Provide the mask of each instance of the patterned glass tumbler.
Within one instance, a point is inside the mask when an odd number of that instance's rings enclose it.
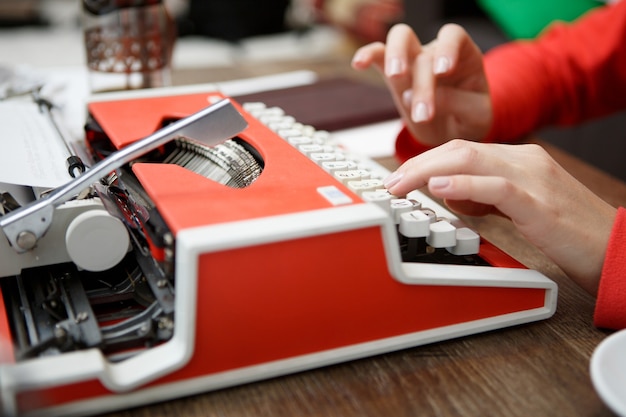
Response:
[[[172,54],[176,36],[175,24],[161,0],[83,0],[83,18],[84,40],[90,87],[93,93],[167,86],[171,85],[171,68]]]

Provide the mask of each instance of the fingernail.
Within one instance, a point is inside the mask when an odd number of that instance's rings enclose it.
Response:
[[[400,74],[402,70],[402,63],[400,59],[398,58],[392,58],[387,62],[385,71],[387,76],[394,76]]]
[[[428,116],[428,109],[425,103],[421,102],[420,102],[413,108],[412,118],[415,123],[423,122],[423,121],[427,120]]]
[[[403,102],[405,105],[410,107],[412,99],[412,90],[410,89],[408,89],[404,91],[402,96]]]
[[[434,72],[436,74],[442,74],[447,72],[450,68],[450,60],[446,57],[439,57],[436,61]]]
[[[398,183],[401,179],[403,175],[403,174],[397,171],[396,171],[387,176],[383,181],[383,185],[388,189],[392,187]]]
[[[353,56],[352,60],[352,64],[356,64],[361,62],[364,61],[364,58],[362,53],[358,52]]]
[[[447,188],[450,184],[451,182],[449,177],[431,177],[429,180],[428,184],[429,188],[434,189],[442,189]]]

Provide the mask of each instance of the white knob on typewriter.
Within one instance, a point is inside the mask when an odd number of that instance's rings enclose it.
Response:
[[[65,241],[67,250],[71,260],[80,268],[94,272],[107,270],[117,265],[125,256],[129,247],[130,239],[126,228],[121,220],[111,215],[105,210],[96,209],[83,212],[74,218],[69,225],[66,231]]]

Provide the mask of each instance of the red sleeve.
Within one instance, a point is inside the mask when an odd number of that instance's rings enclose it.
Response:
[[[605,115],[626,108],[626,49],[623,45],[626,34],[626,1],[621,1],[613,5],[596,8],[582,17],[574,24],[557,23],[553,25],[536,40],[512,42],[494,49],[485,55],[485,68],[492,98],[494,113],[494,123],[486,141],[512,141],[546,125],[569,125]]]
[[[428,150],[432,148],[431,146],[423,144],[417,141],[412,135],[406,127],[403,128],[398,135],[395,144],[396,158],[402,163],[411,158]]]
[[[596,326],[601,328],[620,329],[626,328],[626,209],[620,207],[613,227],[608,246],[599,286],[594,318],[594,322]]]

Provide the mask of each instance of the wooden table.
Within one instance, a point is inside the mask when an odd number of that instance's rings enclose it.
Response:
[[[110,414],[106,417],[151,416],[325,416],[394,416],[608,416],[613,415],[596,394],[590,380],[589,363],[592,351],[609,333],[595,328],[592,322],[594,299],[570,281],[559,268],[519,236],[509,222],[495,217],[465,220],[483,236],[529,267],[540,271],[559,284],[559,300],[557,313],[548,320],[410,349],[250,384]],[[354,74],[347,58],[338,63],[336,59],[324,61],[270,64],[236,68],[216,68],[205,71],[178,71],[175,75],[176,84],[203,83],[301,69],[318,69],[321,76]],[[549,152],[579,180],[613,205],[626,205],[626,185],[621,182],[551,146],[545,145]],[[396,163],[391,157],[381,162],[391,167]],[[373,79],[377,76],[371,73],[357,76]]]

